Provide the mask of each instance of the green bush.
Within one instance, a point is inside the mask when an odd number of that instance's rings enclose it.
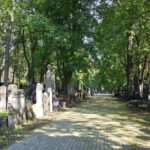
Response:
[[[8,117],[8,112],[0,112],[0,117]]]

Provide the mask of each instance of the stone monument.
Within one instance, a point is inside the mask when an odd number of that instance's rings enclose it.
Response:
[[[43,89],[43,85],[41,83],[37,83],[36,90],[36,113],[35,111],[36,118],[40,118],[44,116],[43,107],[43,95],[42,91]]]
[[[52,102],[56,97],[55,82],[55,74],[51,71],[49,63],[47,66],[47,70],[45,78],[46,92],[48,93],[49,101],[49,111],[52,112],[53,110],[53,104],[52,106],[53,102]]]
[[[44,115],[47,115],[49,112],[49,99],[48,94],[49,93],[45,92],[43,94],[43,107]]]
[[[7,105],[8,111],[8,126],[9,128],[13,128],[14,126],[22,123],[26,120],[25,109],[25,95],[23,89],[19,89],[18,90],[17,85],[13,84],[10,84],[8,87],[8,107]]]

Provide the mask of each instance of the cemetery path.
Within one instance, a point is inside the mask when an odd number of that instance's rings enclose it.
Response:
[[[57,119],[50,120],[48,124],[38,129],[34,130],[32,134],[23,140],[17,143],[10,146],[7,150],[150,150],[150,121],[148,118],[140,116],[136,113],[130,112],[123,102],[119,102],[114,98],[110,96],[104,96],[96,96],[90,100],[86,102],[84,102],[80,105],[74,108],[69,111],[61,113]]]

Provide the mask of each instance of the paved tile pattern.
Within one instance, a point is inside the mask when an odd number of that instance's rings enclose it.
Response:
[[[71,110],[72,111],[62,112],[57,119],[51,120],[48,124],[44,126],[39,129],[34,130],[32,135],[27,137],[23,140],[17,143],[10,146],[7,150],[150,150],[150,122],[133,117],[132,113],[127,112],[126,108],[125,108],[124,104],[117,101],[111,97],[107,96],[100,96],[92,99],[91,101],[85,102],[81,105]]]

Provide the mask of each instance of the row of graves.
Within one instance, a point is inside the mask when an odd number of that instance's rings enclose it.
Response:
[[[80,101],[80,100],[85,98],[85,93],[77,92],[73,90],[74,91],[69,91],[69,96],[67,99],[64,97],[56,98],[55,93],[55,89],[50,88],[46,89],[45,90],[45,85],[41,84],[42,83],[37,83],[35,87],[35,89],[31,88],[28,96],[26,97],[23,89],[19,89],[16,84],[10,84],[8,87],[8,91],[5,86],[1,86],[0,89],[0,112],[4,112],[7,111],[8,113],[8,117],[1,117],[0,115],[0,126],[1,128],[2,124],[7,124],[8,128],[13,128],[16,126],[14,125],[19,125],[26,121],[27,120],[32,120],[35,118],[41,118],[56,110],[61,107],[61,108],[65,109],[67,105],[67,107],[71,107],[73,106],[75,101]]]
[[[19,89],[16,84],[9,84],[7,88],[4,86],[0,86],[0,115],[2,113],[1,112],[7,112],[8,116],[6,117],[0,116],[0,128],[5,124],[9,128],[13,128],[17,125],[19,125],[23,123],[27,120],[31,120],[35,118],[41,118],[47,115],[52,112],[53,112],[53,109],[60,107],[65,108],[67,104],[69,106],[73,105],[74,101],[80,99],[85,98],[86,92],[81,92],[80,88],[79,91],[75,91],[74,87],[69,87],[69,96],[67,99],[63,97],[61,98],[56,97],[55,75],[51,70],[50,72],[50,66],[48,66],[48,69],[45,76],[45,82],[43,83],[36,83],[32,81],[31,80],[27,88],[22,87],[22,85]]]
[[[134,88],[134,85],[131,90],[132,92],[132,93],[129,98],[127,95],[127,90],[124,88],[116,88],[115,91],[115,96],[123,98],[125,100],[127,100],[129,105],[131,105],[141,108],[145,109],[146,108],[150,106],[150,84],[149,82],[145,80],[139,87],[140,88]],[[136,87],[138,87],[137,85]]]
[[[45,83],[44,84],[40,83],[36,83],[36,85],[32,80],[29,84],[28,90],[28,94],[26,95],[24,90],[19,88],[18,88],[16,84],[9,84],[7,88],[4,86],[0,86],[0,114],[3,112],[7,112],[8,113],[7,117],[5,116],[0,115],[0,124],[0,128],[5,124],[6,124],[8,128],[13,128],[17,125],[24,123],[27,120],[31,120],[35,118],[41,118],[49,113],[53,111],[53,104],[54,102],[56,106],[56,102],[55,81],[55,77],[54,73],[50,71],[50,67],[49,67],[46,73],[45,79]],[[58,106],[58,101],[57,104]]]
[[[7,118],[5,117],[0,116],[0,127],[5,123],[7,124],[8,128],[14,128],[15,125],[17,125],[21,124],[27,120],[31,120],[35,118],[41,118],[49,113],[53,111],[52,102],[52,94],[47,92],[43,92],[43,85],[40,83],[39,82],[36,86],[34,98],[36,101],[31,98],[34,96],[32,95],[31,94],[32,97],[25,97],[25,93],[23,89],[18,89],[17,85],[13,84],[10,84],[8,87],[8,91],[5,86],[1,86],[0,89],[0,112],[8,112],[8,114]]]

